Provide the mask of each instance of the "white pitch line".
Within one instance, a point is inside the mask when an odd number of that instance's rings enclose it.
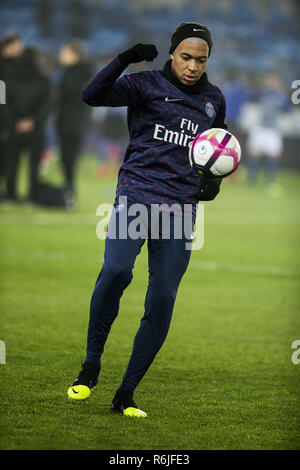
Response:
[[[190,270],[200,270],[216,272],[219,271],[231,272],[241,274],[265,275],[274,276],[291,277],[299,275],[300,269],[281,266],[263,265],[251,265],[235,263],[224,263],[213,261],[195,261],[191,260],[190,265]],[[75,252],[61,252],[37,250],[32,251],[28,250],[21,250],[10,248],[0,250],[0,256],[30,258],[49,260],[66,261],[96,261],[102,264],[103,258],[103,252],[93,255],[85,255]],[[137,258],[135,266],[147,266],[147,262],[141,258]]]
[[[265,225],[287,225],[296,226],[300,225],[300,217],[298,212],[288,211],[279,213],[275,212],[269,213],[263,213],[248,211],[242,212],[233,212],[211,213],[206,215],[205,220],[205,225],[241,225],[239,224],[250,225],[262,224]],[[78,213],[74,214],[70,213],[58,214],[12,214],[0,212],[0,225],[7,226],[12,225],[23,226],[31,226],[47,225],[51,226],[94,225],[96,226],[99,221],[99,217],[95,214],[82,214]]]
[[[209,271],[228,271],[237,273],[242,274],[262,274],[278,276],[294,276],[297,274],[297,270],[286,267],[265,265],[249,265],[234,263],[222,263],[211,261],[200,261],[193,263],[193,267],[201,270],[201,269]]]
[[[18,216],[14,214],[4,214],[2,213],[0,217],[0,225],[15,225],[20,226],[24,225],[28,226],[43,225],[52,225],[50,226],[61,225],[65,226],[72,225],[96,225],[98,220],[97,220],[96,216],[84,214],[76,215],[76,218],[73,214],[55,215],[51,215],[43,214],[31,216],[22,215]]]
[[[34,251],[10,249],[0,250],[0,256],[17,257],[29,258],[42,259],[50,259],[59,261],[76,260],[84,261],[85,260],[96,260],[98,256],[83,256],[82,254],[74,252],[60,252],[37,250]]]

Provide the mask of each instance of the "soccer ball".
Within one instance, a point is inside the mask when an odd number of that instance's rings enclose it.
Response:
[[[212,128],[196,136],[191,145],[190,144],[189,155],[190,165],[200,174],[206,175],[212,178],[223,178],[233,173],[237,168],[240,162],[241,156],[241,149],[238,140],[231,133],[226,130],[217,128]]]

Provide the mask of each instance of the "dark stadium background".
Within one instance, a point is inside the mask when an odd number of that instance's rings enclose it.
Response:
[[[78,37],[84,42],[86,53],[96,72],[106,62],[128,46],[138,42],[155,43],[159,51],[159,57],[150,65],[156,68],[161,68],[168,57],[170,36],[181,21],[198,21],[210,27],[214,41],[213,53],[209,62],[208,71],[211,81],[223,88],[233,83],[233,77],[243,81],[244,85],[251,91],[251,96],[247,101],[240,95],[240,103],[243,112],[242,117],[232,114],[233,125],[238,127],[244,138],[259,108],[259,102],[255,101],[255,93],[259,88],[259,82],[265,74],[275,73],[280,77],[287,97],[290,98],[293,92],[292,83],[300,77],[300,32],[299,28],[300,14],[300,0],[277,1],[273,0],[202,0],[197,2],[188,0],[12,0],[0,2],[0,36],[16,31],[24,38],[24,45],[33,45],[41,50],[43,57],[43,66],[48,76],[53,76],[57,67],[57,52],[62,44]],[[284,137],[284,156],[281,163],[284,167],[300,169],[299,143],[300,135],[300,106],[293,105],[281,115],[280,123]],[[105,120],[111,118],[110,114],[103,116],[95,111],[93,117],[94,121],[103,123],[102,134],[108,133],[110,138],[116,138],[120,143],[119,157],[122,153],[122,138],[127,136],[125,126],[105,124]],[[86,140],[91,144],[86,144],[93,152],[97,146],[90,134]],[[148,64],[142,62],[131,70],[145,69]],[[120,117],[125,119],[125,113],[120,111]],[[248,156],[244,153],[244,163]]]

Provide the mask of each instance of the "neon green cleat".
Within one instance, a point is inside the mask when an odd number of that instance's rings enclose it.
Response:
[[[134,418],[132,417],[141,418],[145,418],[147,417],[147,413],[137,408],[133,407],[128,407],[123,411],[123,415],[129,417]]]
[[[133,400],[133,392],[129,390],[117,392],[112,402],[111,410],[122,414],[125,416],[133,418],[147,418],[147,413],[139,409],[136,404]]]
[[[88,386],[82,385],[74,385],[69,388],[67,393],[68,393],[69,398],[76,400],[83,400],[87,399],[90,395],[91,394],[91,390]]]
[[[72,384],[68,389],[67,394],[70,399],[79,400],[85,400],[90,396],[91,392],[96,385],[98,381],[98,377],[100,370],[94,364],[88,363],[82,363],[82,369],[77,377]]]

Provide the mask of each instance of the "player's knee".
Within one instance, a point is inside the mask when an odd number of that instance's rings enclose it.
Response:
[[[105,273],[112,281],[113,282],[120,282],[125,285],[130,283],[132,279],[132,272],[131,268],[126,265],[119,262],[111,262],[105,265]]]

